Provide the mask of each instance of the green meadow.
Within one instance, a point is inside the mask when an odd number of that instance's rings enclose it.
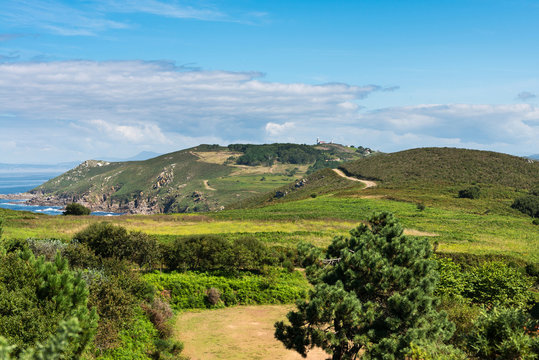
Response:
[[[533,224],[529,217],[511,208],[512,199],[519,194],[510,188],[496,187],[485,188],[483,197],[475,200],[456,198],[457,187],[396,189],[379,187],[365,190],[353,189],[296,201],[282,202],[260,207],[197,214],[145,215],[111,217],[107,218],[91,217],[49,216],[0,210],[0,215],[6,219],[5,238],[59,238],[67,241],[75,233],[91,223],[105,221],[124,226],[131,230],[138,230],[154,235],[166,242],[178,236],[209,234],[219,234],[228,237],[238,234],[252,234],[269,243],[278,243],[293,247],[300,241],[312,242],[317,245],[327,245],[335,235],[345,235],[352,228],[376,211],[390,211],[396,214],[411,236],[427,236],[433,243],[438,242],[438,253],[466,253],[480,255],[502,255],[528,262],[539,262],[539,227]],[[425,204],[425,210],[418,210],[418,203]]]

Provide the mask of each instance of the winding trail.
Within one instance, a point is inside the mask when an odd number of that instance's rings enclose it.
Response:
[[[203,180],[204,185],[207,190],[215,191],[218,189],[212,188],[210,185],[209,187],[208,180]]]
[[[373,181],[366,180],[362,180],[352,177],[346,175],[342,170],[338,169],[332,169],[334,172],[340,176],[349,180],[363,183],[365,186],[365,188],[364,189],[377,186],[377,183]]]

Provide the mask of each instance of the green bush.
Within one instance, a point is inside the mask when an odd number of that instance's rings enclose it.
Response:
[[[462,296],[467,299],[476,304],[486,305],[487,307],[498,306],[510,306],[520,308],[526,307],[531,299],[531,295],[529,290],[533,284],[533,280],[519,270],[499,261],[493,261],[485,262],[479,265],[469,267],[464,270],[450,259],[438,259],[440,279],[436,292],[439,296],[449,297]]]
[[[468,188],[460,190],[458,194],[458,197],[461,198],[478,199],[480,196],[480,188],[477,186],[473,186]]]
[[[489,306],[509,306],[518,308],[522,308],[526,307],[531,299],[531,295],[529,290],[532,285],[531,279],[517,270],[501,262],[488,262],[470,271],[466,272],[466,288],[462,295],[472,300],[472,302]]]
[[[136,263],[141,267],[146,266],[150,268],[161,262],[161,250],[155,238],[141,232],[135,231],[129,232],[123,227],[104,222],[92,224],[85,229],[76,234],[73,239],[76,242],[86,245],[98,256],[105,258],[110,258],[115,257],[119,259],[125,259]]]
[[[215,306],[209,303],[207,297],[208,289],[214,288],[220,292],[220,301],[216,306],[225,306],[255,304],[291,303],[298,299],[302,298],[307,294],[308,284],[300,272],[289,273],[283,270],[266,276],[243,273],[233,277],[217,272],[208,272],[204,273],[190,272],[181,273],[173,272],[169,274],[161,273],[153,273],[144,275],[144,279],[153,285],[159,291],[170,291],[171,298],[170,302],[173,308],[178,310],[192,308],[210,308]]]
[[[536,359],[539,354],[539,336],[533,332],[537,331],[537,321],[532,321],[526,313],[521,310],[509,308],[505,309],[500,309],[496,308],[489,312],[484,312],[475,323],[468,340],[468,350],[473,357],[480,359]]]
[[[18,356],[25,349],[35,346],[39,343],[44,344],[48,341],[54,342],[62,337],[68,343],[63,345],[63,355],[69,358],[78,358],[87,348],[94,337],[97,323],[96,312],[88,309],[88,290],[80,272],[75,272],[68,269],[67,261],[57,254],[53,262],[46,262],[43,257],[36,259],[29,250],[6,253],[0,250],[0,337],[4,337],[15,348],[11,351],[14,356]],[[41,347],[37,346],[36,351],[40,351]]]
[[[169,270],[176,270],[180,271],[191,270],[205,271],[212,270],[241,270],[260,271],[266,265],[274,263],[278,261],[262,242],[253,237],[243,237],[234,239],[232,242],[219,236],[207,235],[198,235],[186,237],[176,239],[173,244],[169,246],[165,249],[163,254],[165,262]]]
[[[447,297],[460,296],[467,287],[466,276],[461,267],[450,259],[444,258],[437,259],[440,278],[436,290],[436,294]]]
[[[534,195],[526,195],[515,199],[511,207],[520,211],[523,213],[535,218],[539,218],[539,196]]]
[[[64,213],[63,211],[63,215],[73,215],[77,216],[86,215],[90,215],[91,211],[90,209],[80,204],[76,203],[71,203],[66,206]]]

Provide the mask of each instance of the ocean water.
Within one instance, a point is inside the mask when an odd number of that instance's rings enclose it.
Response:
[[[55,177],[59,175],[58,173],[0,173],[0,194],[13,194],[25,192],[34,188]]]
[[[38,174],[16,174],[10,173],[6,174],[0,173],[0,194],[16,194],[28,191],[42,184],[52,178],[58,175],[58,173],[50,173],[46,174],[42,173]],[[29,205],[24,202],[24,200],[0,199],[0,208],[4,208],[13,210],[26,211],[51,215],[61,215],[63,211],[62,207],[54,206],[47,206]],[[123,215],[118,213],[96,211],[91,213],[91,215],[100,216],[112,216]]]

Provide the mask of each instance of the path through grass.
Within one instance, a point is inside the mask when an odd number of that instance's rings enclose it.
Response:
[[[268,306],[241,306],[229,308],[196,312],[186,312],[178,316],[176,326],[177,338],[184,343],[186,349],[181,353],[195,360],[232,359],[237,360],[273,360],[277,359],[288,360],[304,359],[297,352],[288,350],[278,341],[273,337],[274,329],[273,324],[277,321],[286,319],[286,313],[292,309],[293,305],[272,305]],[[306,360],[319,360],[326,359],[329,355],[319,349],[313,349]]]

